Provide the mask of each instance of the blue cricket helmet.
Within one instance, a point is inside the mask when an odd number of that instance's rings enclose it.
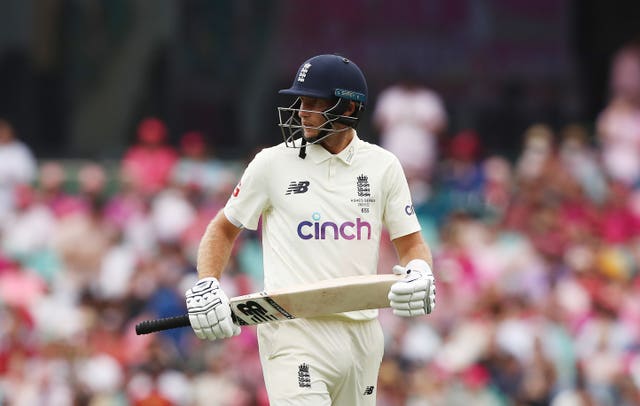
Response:
[[[291,87],[287,89],[280,90],[279,93],[296,96],[304,96],[328,99],[341,98],[357,102],[363,105],[367,102],[368,90],[364,75],[358,66],[347,58],[337,55],[326,54],[313,57],[304,62],[298,70]]]
[[[347,58],[333,54],[326,54],[313,57],[305,61],[299,68],[290,88],[278,91],[282,94],[296,96],[296,99],[290,107],[278,107],[279,123],[286,146],[296,148],[302,148],[301,157],[304,157],[304,148],[306,144],[318,143],[330,135],[344,131],[349,128],[356,128],[359,121],[359,116],[367,102],[368,92],[367,84],[364,75],[358,66]],[[305,127],[302,124],[299,117],[300,107],[300,97],[310,97],[330,100],[334,101],[334,105],[321,113],[327,121],[322,126],[314,129],[320,131],[318,136],[311,139],[303,137]],[[356,108],[352,115],[344,115],[352,102],[356,103]],[[348,127],[336,128],[336,123],[342,124]],[[295,143],[297,139],[301,139],[301,143]]]

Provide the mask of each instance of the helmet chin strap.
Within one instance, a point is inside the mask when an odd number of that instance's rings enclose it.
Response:
[[[301,145],[299,153],[299,158],[304,159],[306,158],[306,146],[307,142],[303,135],[301,142]]]
[[[302,160],[306,158],[306,147],[307,143],[316,143],[316,140],[320,140],[319,142],[323,139],[329,136],[327,130],[321,130],[317,135],[308,141],[306,137],[302,136],[301,145],[300,149],[299,156]]]

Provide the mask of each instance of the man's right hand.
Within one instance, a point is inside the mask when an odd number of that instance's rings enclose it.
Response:
[[[212,340],[231,337],[240,334],[240,327],[233,323],[231,311],[228,298],[221,288],[218,280],[214,277],[208,277],[199,280],[193,287],[186,292],[186,302],[191,326],[198,338]]]

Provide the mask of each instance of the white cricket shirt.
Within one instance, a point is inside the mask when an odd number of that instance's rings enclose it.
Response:
[[[255,230],[261,216],[265,290],[286,287],[340,277],[373,274],[377,273],[381,230],[385,226],[392,239],[421,230],[413,209],[409,189],[400,163],[394,155],[378,146],[362,141],[355,135],[351,143],[340,153],[333,155],[319,145],[307,145],[307,159],[300,159],[296,149],[287,148],[284,143],[262,150],[247,167],[238,186],[223,209],[227,218],[236,225]],[[377,310],[344,313],[351,319],[370,319],[377,316]]]

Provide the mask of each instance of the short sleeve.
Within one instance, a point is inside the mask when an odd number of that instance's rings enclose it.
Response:
[[[408,184],[401,165],[399,161],[394,157],[386,172],[384,184],[386,185],[385,192],[383,221],[388,231],[392,240],[421,230],[421,227],[415,213]]]
[[[267,179],[268,162],[266,151],[259,152],[245,170],[239,182],[226,204],[224,209],[224,213],[230,221],[236,225],[252,230],[257,229],[261,213],[269,207],[269,199]]]

